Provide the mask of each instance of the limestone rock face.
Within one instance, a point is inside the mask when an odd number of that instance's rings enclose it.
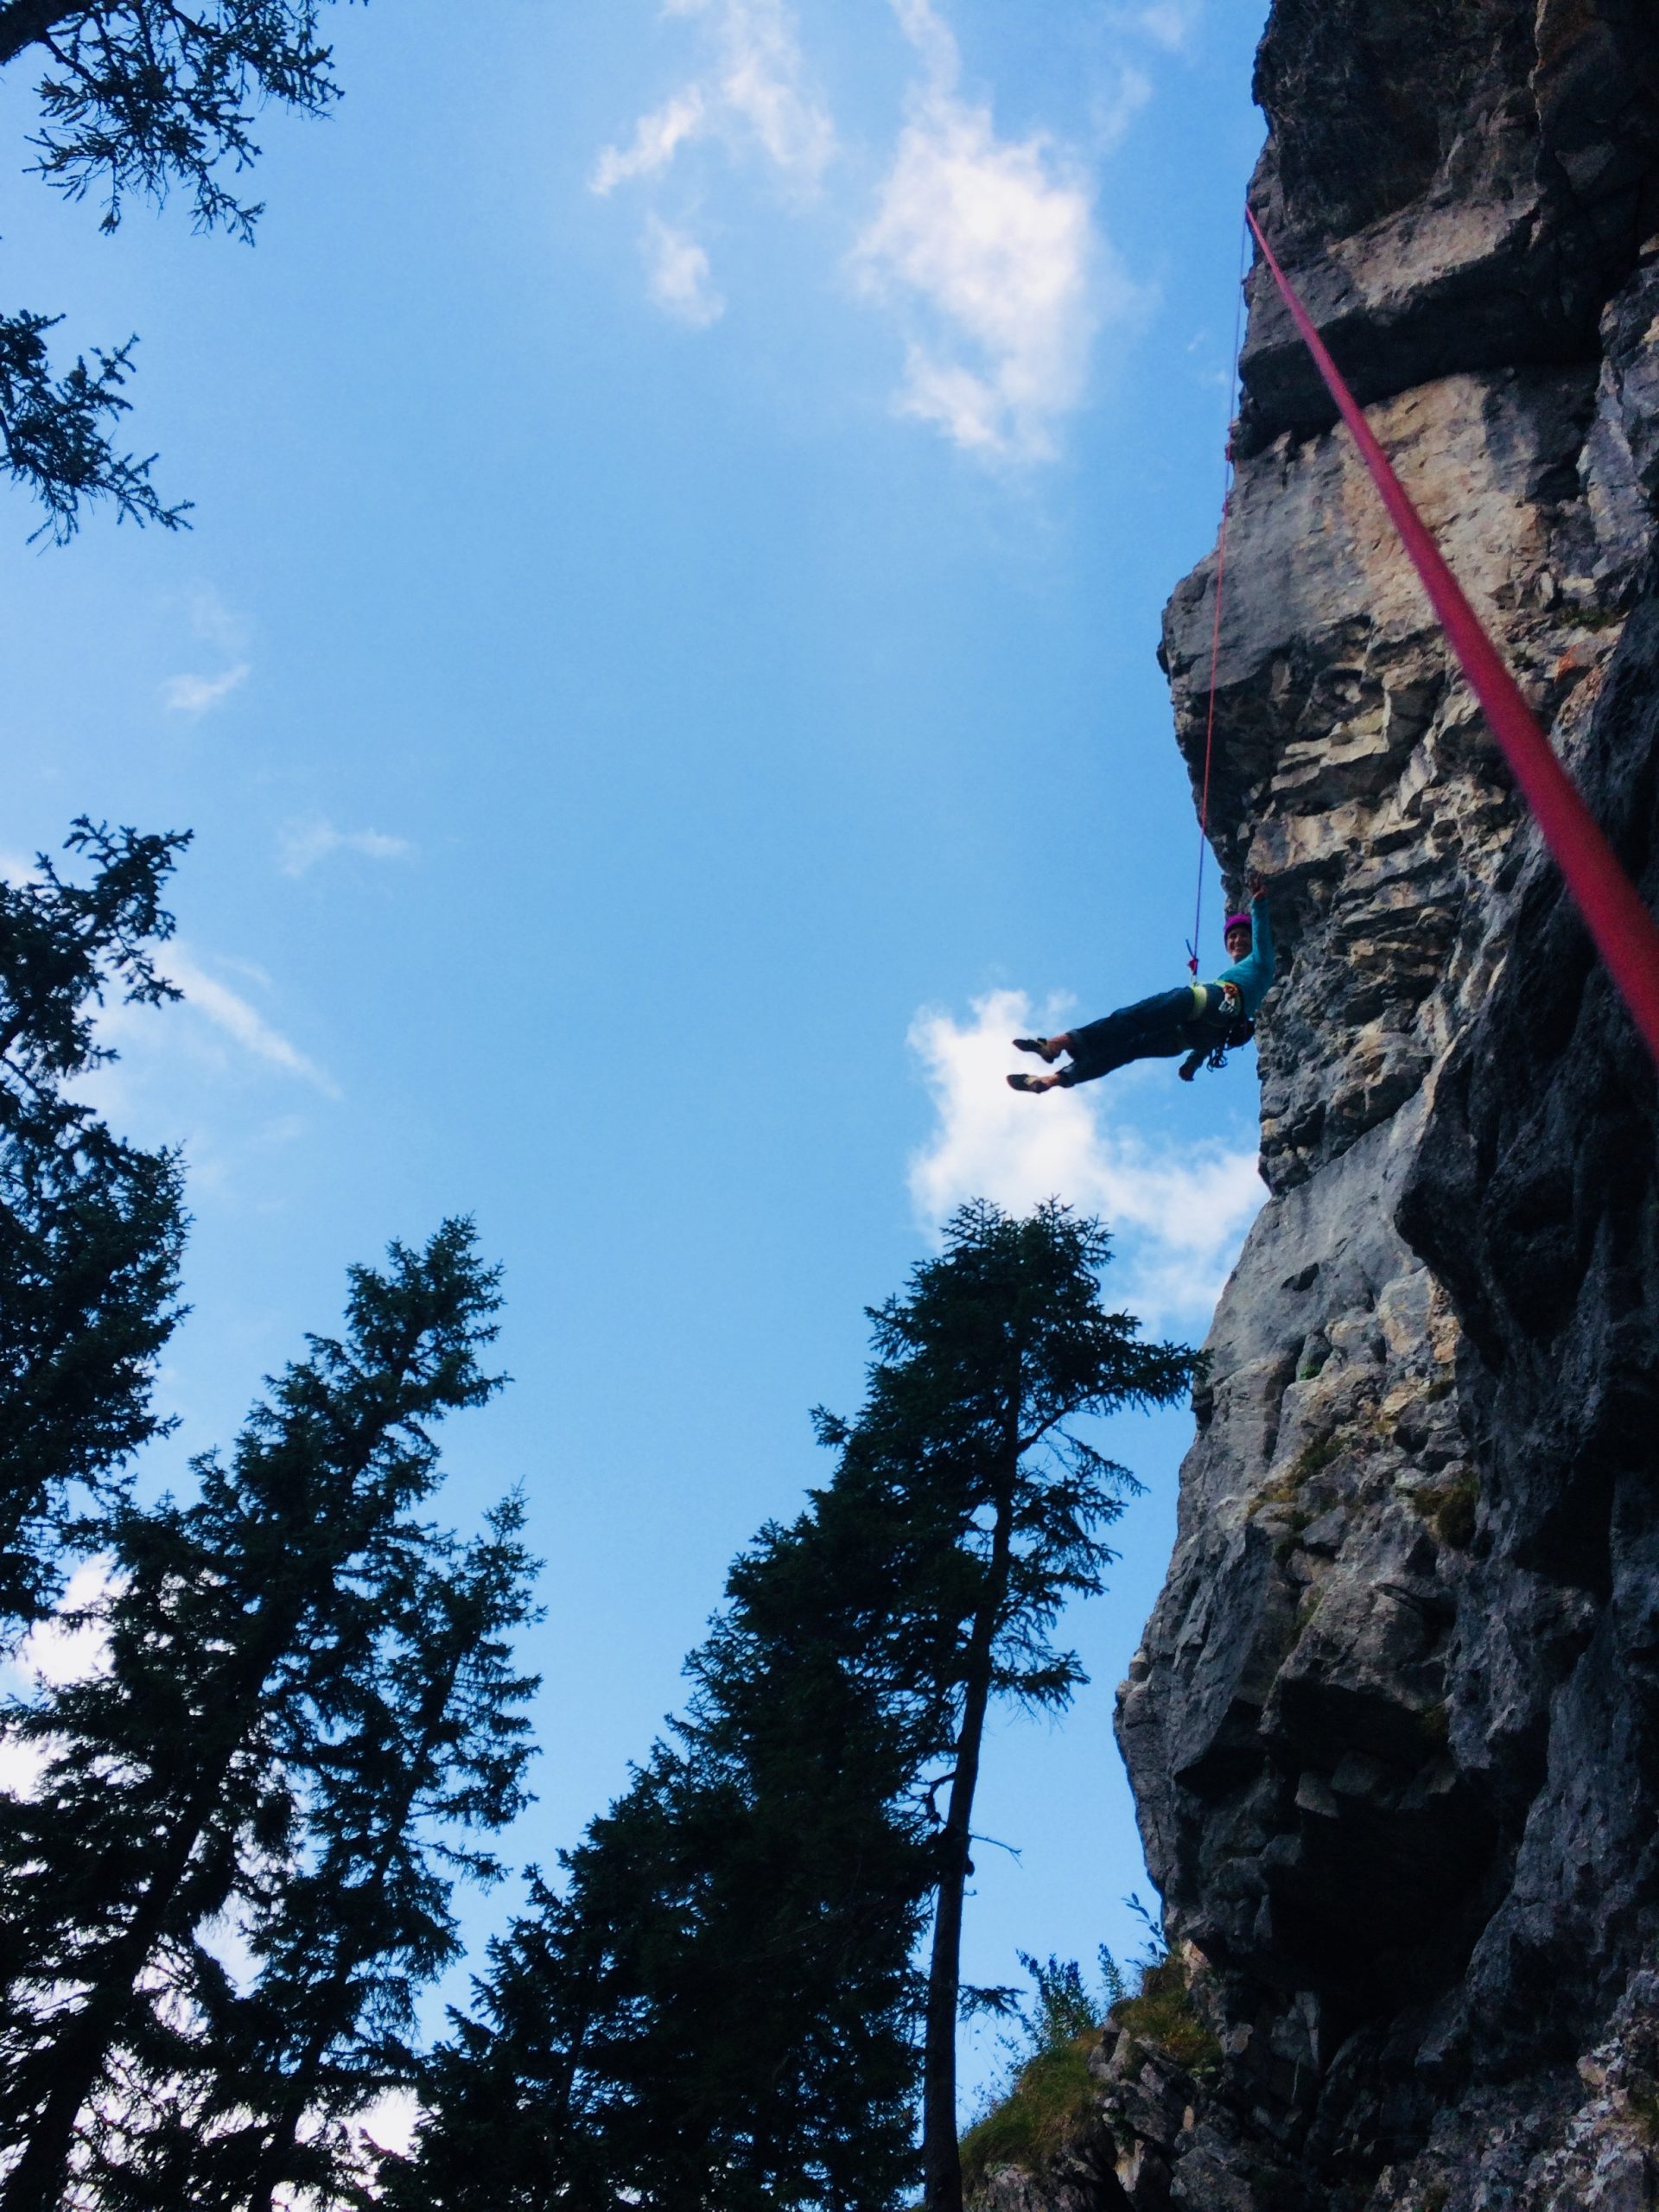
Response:
[[[1659,2204],[1659,1128],[1654,1072],[1567,903],[1360,465],[1259,270],[1254,278],[1221,643],[1210,821],[1231,892],[1261,868],[1285,956],[1260,1028],[1265,1206],[1216,1316],[1169,1577],[1120,1698],[1120,1726],[1154,1874],[1224,2058],[1158,2118],[1109,2093],[1119,2204],[1209,2212],[1554,2212]],[[1463,582],[1650,902],[1659,892],[1659,7],[1651,0],[1276,0],[1257,70],[1272,134],[1252,198]],[[1176,589],[1162,645],[1188,766],[1202,774],[1215,562]]]

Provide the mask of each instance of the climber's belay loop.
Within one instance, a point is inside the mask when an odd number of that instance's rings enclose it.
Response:
[[[1252,210],[1246,207],[1247,221],[1296,326],[1357,446],[1446,635],[1607,969],[1656,1061],[1659,1065],[1659,928],[1566,772],[1381,447],[1300,299],[1280,265]]]

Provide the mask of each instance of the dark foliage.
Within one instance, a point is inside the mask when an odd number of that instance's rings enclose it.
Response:
[[[113,232],[133,194],[162,203],[177,189],[188,194],[196,226],[251,239],[262,207],[242,194],[239,181],[260,152],[252,135],[258,111],[272,103],[308,114],[324,113],[339,96],[329,48],[317,39],[320,0],[204,0],[190,8],[154,0],[6,0],[0,6],[0,65],[39,59],[41,127],[33,138],[35,174],[76,200],[95,192],[103,202],[102,228]],[[113,419],[129,407],[124,392],[133,340],[54,378],[43,336],[58,319],[28,312],[0,317],[0,450],[6,469],[47,506],[46,530],[61,543],[76,531],[83,501],[109,498],[121,518],[177,528],[189,504],[164,505],[149,481],[151,460],[121,454],[111,440]]]
[[[75,533],[81,502],[104,497],[114,501],[118,519],[174,529],[184,526],[189,502],[165,507],[149,479],[154,455],[141,459],[118,452],[108,427],[131,405],[124,391],[136,340],[109,353],[96,351],[92,369],[81,357],[60,379],[54,375],[45,334],[60,320],[26,311],[0,317],[0,465],[47,507],[47,518],[31,536],[31,541],[48,534],[60,544]]]
[[[1049,1635],[1066,1596],[1097,1589],[1109,1554],[1099,1538],[1131,1479],[1065,1426],[1074,1415],[1172,1398],[1190,1381],[1192,1358],[1173,1346],[1141,1344],[1132,1320],[1102,1311],[1096,1272],[1108,1253],[1103,1232],[1053,1205],[1020,1223],[976,1205],[952,1223],[944,1257],[917,1268],[906,1294],[875,1311],[868,1402],[855,1422],[818,1415],[820,1438],[838,1453],[836,1476],[791,1526],[768,1528],[731,1571],[726,1609],[688,1668],[694,1688],[687,1716],[510,1935],[493,1949],[474,2018],[461,2018],[428,2075],[429,2117],[413,2161],[388,2169],[391,2201],[410,2212],[620,2212],[622,2206],[883,2212],[915,2179],[913,2101],[923,1993],[912,1965],[931,1894],[940,1902],[928,1999],[930,2094],[952,2101],[955,2075],[931,2048],[943,2018],[954,2050],[960,1914],[980,1733],[991,1695],[1058,1707],[1082,1675]],[[942,1826],[932,1805],[941,1788],[951,1793]]]
[[[405,2041],[415,1991],[454,1951],[449,1891],[457,1872],[489,1878],[494,1861],[454,1831],[499,1826],[520,1803],[525,1725],[514,1708],[531,1686],[512,1673],[505,1634],[527,1611],[517,1507],[503,1509],[481,1542],[465,1548],[419,1516],[439,1477],[433,1420],[483,1401],[495,1387],[478,1360],[494,1332],[495,1274],[479,1263],[467,1224],[449,1223],[419,1253],[394,1245],[386,1270],[353,1269],[345,1338],[315,1339],[254,1410],[229,1460],[200,1459],[194,1501],[118,1512],[108,1534],[112,1580],[82,1618],[105,1639],[105,1663],[11,1714],[12,1732],[45,1761],[32,1794],[0,1797],[0,1950],[10,1968],[0,2029],[0,2149],[16,2155],[1,2200],[8,2212],[48,2212],[73,2173],[78,2201],[108,2209],[193,2203],[266,2205],[278,2183],[298,2180],[326,2200],[347,2185],[340,2119],[410,2070]]]
[[[903,1745],[853,1672],[840,1665],[831,1624],[796,1617],[785,1643],[754,1631],[739,1599],[694,1665],[698,1691],[675,1745],[659,1745],[629,1789],[566,1859],[561,1887],[537,1883],[531,1913],[493,1948],[475,2019],[457,2018],[454,2043],[435,2056],[424,2090],[431,2110],[415,2163],[388,2170],[391,2202],[448,2212],[475,2208],[715,2204],[739,2212],[807,2205],[870,2212],[898,2201],[911,2174],[913,1985],[910,1965],[929,1872],[918,1824],[902,1808]]]
[[[96,1008],[111,997],[152,1006],[178,995],[156,965],[155,950],[174,927],[161,901],[165,880],[188,837],[118,831],[79,820],[67,848],[92,868],[89,881],[71,881],[44,855],[32,880],[0,883],[0,1619],[35,1618],[56,1592],[60,1552],[76,1502],[116,1496],[125,1461],[164,1427],[151,1408],[154,1361],[179,1319],[176,1287],[185,1229],[180,1164],[173,1152],[148,1152],[119,1141],[72,1088],[113,1054],[93,1041]]]
[[[49,4],[49,0],[17,0],[0,10],[0,67],[34,46],[46,59],[39,91],[44,126],[35,139],[36,172],[77,200],[99,185],[105,199],[104,229],[118,227],[125,196],[135,192],[162,202],[175,186],[189,191],[198,227],[226,226],[246,239],[263,209],[239,198],[226,178],[245,172],[259,154],[251,135],[256,111],[273,101],[311,114],[322,112],[338,98],[329,48],[317,41],[318,0],[210,0],[186,10],[166,0],[78,0],[78,4]]]
[[[866,1406],[854,1425],[822,1418],[823,1434],[842,1451],[837,1485],[857,1528],[886,1531],[882,1554],[892,1562],[892,1594],[885,1618],[873,1624],[874,1648],[907,1713],[918,1777],[946,1802],[933,1853],[936,1897],[924,2031],[923,2165],[928,2212],[960,2212],[962,2189],[956,2116],[956,2038],[963,1996],[958,1961],[984,1724],[995,1698],[1046,1710],[1063,1707],[1084,1677],[1075,1653],[1056,1647],[1051,1634],[1068,1599],[1098,1592],[1112,1554],[1101,1533],[1118,1517],[1135,1480],[1070,1425],[1079,1417],[1174,1401],[1190,1388],[1195,1361],[1183,1347],[1141,1342],[1135,1320],[1103,1309],[1098,1276],[1110,1255],[1105,1231],[1052,1202],[1020,1221],[979,1202],[963,1208],[948,1227],[944,1254],[915,1269],[907,1293],[872,1313],[876,1354]]]

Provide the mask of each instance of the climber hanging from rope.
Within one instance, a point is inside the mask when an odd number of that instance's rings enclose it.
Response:
[[[1016,1038],[1015,1048],[1036,1054],[1051,1065],[1065,1053],[1071,1064],[1043,1077],[1012,1072],[1006,1079],[1015,1090],[1035,1094],[1095,1079],[1135,1060],[1187,1055],[1178,1073],[1189,1082],[1204,1063],[1220,1067],[1228,1051],[1249,1041],[1254,1033],[1254,1017],[1274,979],[1274,965],[1271,927],[1261,876],[1253,872],[1249,878],[1250,912],[1227,916],[1223,936],[1231,963],[1213,982],[1192,983],[1137,1002],[1077,1029],[1047,1038]]]

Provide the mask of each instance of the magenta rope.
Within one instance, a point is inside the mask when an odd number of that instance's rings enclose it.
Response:
[[[1295,324],[1357,443],[1455,653],[1605,963],[1657,1065],[1659,1062],[1659,928],[1569,777],[1381,447],[1250,209],[1246,218]]]

